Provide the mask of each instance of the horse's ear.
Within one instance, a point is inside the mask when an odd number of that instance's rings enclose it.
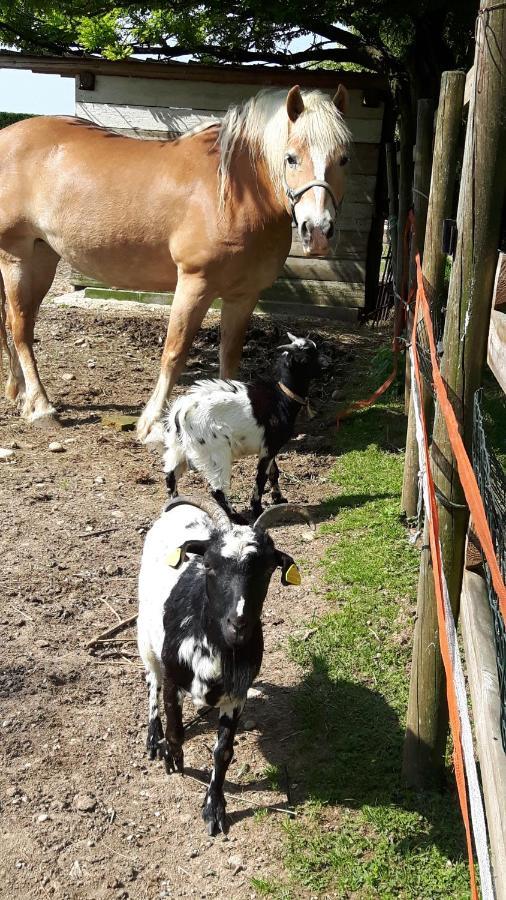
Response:
[[[287,96],[286,106],[289,119],[294,123],[304,110],[304,102],[301,94],[300,87],[297,85],[290,89]]]
[[[349,100],[349,95],[347,89],[341,84],[339,84],[337,91],[333,99],[334,104],[339,112],[344,116],[347,112]]]

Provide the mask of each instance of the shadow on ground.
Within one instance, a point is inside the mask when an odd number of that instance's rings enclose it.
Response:
[[[233,798],[272,788],[272,776],[245,783],[228,779],[224,786],[229,800],[229,820],[230,826],[265,809],[294,810],[308,800],[317,801],[328,807],[341,807],[356,810],[366,807],[382,807],[420,813],[429,824],[428,830],[423,821],[397,847],[399,853],[435,844],[453,861],[460,861],[465,855],[463,832],[457,802],[450,802],[448,792],[413,792],[403,788],[400,778],[404,732],[396,713],[379,692],[363,685],[329,677],[324,660],[315,658],[312,670],[297,687],[283,687],[259,680],[256,685],[262,692],[262,699],[249,699],[242,721],[252,718],[257,724],[260,748],[266,762],[266,771],[276,772],[277,788],[287,796],[282,803],[275,801],[277,790],[272,803],[250,804],[239,810],[234,809]],[[213,709],[208,716],[199,719],[187,730],[186,740],[190,741],[195,733],[208,734],[211,740],[217,726],[217,711]],[[205,769],[187,769],[187,774],[206,785],[209,780],[211,760],[203,760]],[[241,764],[241,749],[236,740],[235,757]]]

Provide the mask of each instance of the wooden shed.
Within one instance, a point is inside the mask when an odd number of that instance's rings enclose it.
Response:
[[[344,83],[350,93],[350,106],[347,119],[354,140],[340,222],[340,237],[333,256],[320,259],[304,258],[296,231],[289,256],[279,280],[262,295],[262,305],[289,305],[290,311],[299,314],[313,313],[353,319],[366,304],[366,276],[373,293],[377,282],[382,227],[377,215],[375,223],[377,185],[387,89],[387,80],[377,75],[323,70],[290,70],[260,66],[240,67],[129,61],[113,62],[95,58],[41,58],[1,53],[0,66],[75,77],[77,115],[126,135],[151,139],[170,139],[207,120],[223,115],[229,105],[245,100],[265,87],[289,87],[296,83],[308,88],[318,88],[333,95],[339,82]]]

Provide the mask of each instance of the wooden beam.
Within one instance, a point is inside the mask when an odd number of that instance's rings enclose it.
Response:
[[[502,389],[506,394],[506,311],[492,310],[490,322],[487,361],[488,365]]]
[[[76,115],[122,133],[128,131],[141,135],[145,132],[159,133],[160,137],[173,132],[182,133],[217,118],[222,118],[229,104],[240,102],[255,95],[258,91],[258,85],[243,86],[202,84],[197,91],[195,85],[179,82],[161,82],[162,91],[157,95],[157,105],[153,103],[149,82],[141,78],[120,81],[99,76],[91,103],[89,91],[77,90]],[[378,144],[381,136],[382,118],[356,118],[349,115],[346,120],[354,141]],[[101,88],[102,81],[106,82],[105,88]],[[198,102],[198,109],[192,106]]]
[[[486,582],[475,572],[465,571],[461,599],[461,619],[467,674],[472,704],[475,734],[485,806],[493,870],[493,878],[496,900],[506,900],[506,756],[502,746],[499,722],[501,705],[497,669],[493,622],[488,600]]]
[[[241,103],[259,92],[259,83],[228,83],[218,84],[204,81],[199,85],[194,81],[184,81],[173,79],[147,79],[142,77],[111,78],[105,75],[96,76],[95,87],[91,94],[89,89],[82,90],[78,83],[76,90],[76,107],[78,114],[91,118],[99,114],[111,120],[104,123],[114,127],[115,110],[128,117],[141,114],[143,110],[151,108],[155,110],[169,107],[192,110],[196,106],[202,110],[214,110],[223,114],[231,103]],[[363,102],[363,91],[353,89],[349,94],[349,102],[346,115],[347,120],[361,120],[381,123],[383,116],[383,104],[377,108],[364,107]],[[322,92],[334,96],[338,80],[332,87]]]
[[[468,106],[470,101],[471,95],[474,85],[474,75],[475,69],[473,65],[466,75],[465,87],[464,94],[464,106]]]
[[[470,102],[457,217],[458,236],[448,295],[441,373],[461,424],[463,440],[469,454],[471,448],[474,395],[481,382],[486,353],[506,176],[504,153],[506,137],[506,80],[504,69],[496,63],[506,55],[506,8],[489,0],[482,0],[478,19],[475,62],[480,68],[480,91],[473,92]],[[405,779],[411,787],[422,788],[439,781],[444,772],[448,724],[444,673],[439,646],[435,595],[426,523],[418,589],[413,661],[410,688],[403,770]],[[468,515],[460,482],[443,415],[436,404],[431,456],[435,487],[446,502],[437,501],[440,531],[441,557],[454,617],[458,622]]]
[[[349,304],[343,303],[302,303],[298,301],[276,284],[270,291],[269,296],[262,295],[255,310],[261,312],[299,319],[306,319],[317,318],[353,322],[357,322],[359,307],[352,302],[353,298],[348,296]],[[134,302],[165,307],[172,305],[174,293],[156,293],[116,290],[97,286],[85,288],[85,298],[90,300],[120,302]],[[65,295],[64,305],[72,305],[73,294]],[[212,303],[211,308],[216,309],[221,309],[221,301],[217,300]],[[76,298],[76,305],[81,305]]]
[[[365,263],[351,260],[305,258],[295,257],[288,257],[282,272],[282,277],[290,279],[314,279],[320,281],[358,282],[365,282]]]
[[[192,63],[174,63],[132,59],[128,60],[112,61],[97,57],[43,57],[3,50],[0,54],[0,68],[24,69],[40,73],[73,76],[84,70],[111,76],[134,77],[196,81],[222,82],[236,84],[253,83],[260,86],[292,85],[296,82],[302,86],[335,89],[336,84],[341,83],[351,90],[356,89],[362,91],[374,88],[389,92],[389,82],[385,76],[369,73],[357,73],[345,71],[319,69],[292,69],[264,66],[204,65]]]

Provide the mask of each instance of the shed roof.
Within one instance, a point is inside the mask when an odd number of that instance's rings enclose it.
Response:
[[[91,56],[72,56],[64,57],[27,55],[11,51],[1,51],[0,56],[0,68],[21,69],[44,74],[57,74],[67,78],[87,72],[111,76],[131,76],[162,79],[216,82],[255,83],[266,86],[291,85],[297,83],[303,87],[317,87],[326,88],[335,86],[338,81],[351,89],[366,89],[388,90],[388,79],[382,75],[325,69],[284,68],[273,66],[235,66],[226,64],[206,65],[195,63],[161,62],[133,59],[113,61]]]

